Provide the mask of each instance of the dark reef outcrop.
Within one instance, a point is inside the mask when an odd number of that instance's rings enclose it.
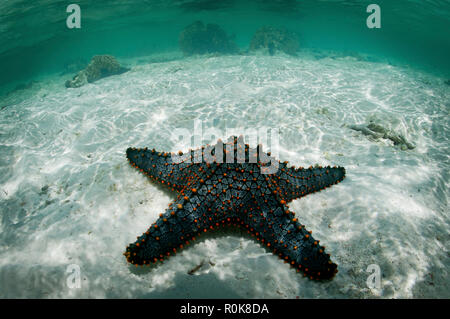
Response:
[[[110,55],[98,55],[93,57],[89,64],[85,69],[81,70],[78,74],[74,76],[72,80],[67,80],[65,84],[66,88],[77,88],[82,86],[88,83],[92,83],[98,80],[109,76],[121,74],[128,71],[128,68],[121,67],[119,63],[116,58]]]
[[[200,21],[196,21],[183,29],[179,37],[179,47],[185,56],[189,56],[197,54],[202,54],[215,53],[226,54],[237,53],[239,50],[233,39],[227,35],[225,31],[217,24],[205,24]]]
[[[283,28],[277,28],[269,26],[264,26],[256,31],[251,41],[249,49],[250,51],[261,50],[261,49],[266,50],[271,56],[278,52],[283,52],[289,55],[296,55],[296,53],[300,47],[298,36],[296,33]]]

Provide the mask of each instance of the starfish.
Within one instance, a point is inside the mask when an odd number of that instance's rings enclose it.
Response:
[[[226,144],[219,140],[215,146],[206,145],[196,150],[189,150],[186,154],[161,152],[144,148],[128,148],[126,154],[130,164],[151,179],[164,185],[179,194],[154,224],[133,243],[128,246],[124,254],[129,262],[135,265],[149,265],[163,260],[191,243],[201,234],[226,226],[237,226],[246,231],[259,242],[310,279],[324,280],[333,278],[337,270],[337,265],[330,260],[330,255],[325,253],[325,249],[298,220],[294,213],[290,211],[287,205],[290,201],[324,189],[343,180],[345,176],[345,169],[341,167],[317,167],[302,168],[288,167],[288,162],[279,162],[263,151],[261,145],[251,148],[243,142],[243,138],[232,136]],[[277,164],[277,170],[269,172],[268,161]]]

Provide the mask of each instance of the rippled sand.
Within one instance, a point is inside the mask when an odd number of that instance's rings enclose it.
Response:
[[[449,225],[448,211],[449,185],[449,88],[442,79],[381,63],[372,63],[351,57],[324,57],[320,60],[306,54],[297,58],[287,57],[241,56],[194,58],[147,64],[126,61],[133,66],[131,72],[101,80],[78,89],[64,89],[65,77],[49,77],[9,100],[0,117],[0,297],[205,297],[295,298],[450,297],[448,269]],[[123,255],[126,245],[147,229],[174,197],[151,183],[126,164],[125,151],[128,146],[149,147],[169,151],[199,146],[179,144],[171,135],[175,128],[194,129],[194,120],[201,120],[203,130],[214,127],[225,134],[264,127],[278,130],[280,138],[279,159],[297,166],[322,165],[340,165],[346,168],[347,178],[337,186],[292,202],[290,208],[327,248],[339,268],[338,276],[329,283],[317,283],[303,277],[252,240],[227,234],[219,238],[207,238],[160,265],[146,270],[129,266]],[[371,119],[403,136],[416,147],[404,152],[387,139],[371,140],[360,132],[349,129],[347,125],[367,123]],[[370,264],[379,265],[382,274],[381,289],[371,289],[366,285]],[[67,268],[73,263],[81,269],[81,289],[69,288]],[[187,273],[203,261],[203,265],[192,276]]]

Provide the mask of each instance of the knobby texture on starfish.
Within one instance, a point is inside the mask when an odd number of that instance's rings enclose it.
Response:
[[[278,170],[270,174],[262,173],[267,166],[267,159],[271,153],[263,153],[261,147],[251,148],[241,138],[231,137],[227,144],[219,140],[216,145],[203,147],[186,153],[173,154],[146,149],[127,148],[126,154],[130,164],[151,179],[167,186],[179,194],[176,199],[149,229],[128,246],[124,254],[129,262],[136,265],[147,265],[163,260],[194,241],[200,234],[226,226],[237,226],[245,230],[275,254],[312,279],[331,279],[337,271],[337,265],[330,260],[330,255],[325,252],[325,248],[319,244],[298,220],[293,212],[289,211],[287,203],[295,199],[324,189],[343,180],[345,176],[345,169],[341,167],[316,167],[302,168],[288,167],[286,162],[277,162]],[[206,155],[211,155],[215,161],[205,161]],[[230,162],[229,158],[240,159]],[[179,161],[180,156],[185,160]]]

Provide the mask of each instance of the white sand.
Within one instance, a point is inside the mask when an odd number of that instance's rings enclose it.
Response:
[[[133,297],[165,298],[169,297],[332,298],[450,297],[448,204],[449,192],[449,114],[450,88],[438,78],[382,63],[369,63],[349,57],[330,57],[319,60],[307,54],[299,58],[250,56],[198,58],[134,66],[131,72],[101,80],[78,89],[64,89],[64,82],[68,77],[51,76],[2,104],[12,104],[0,112],[0,297],[76,298]],[[195,119],[202,119],[204,128],[257,128],[263,126],[278,129],[280,134],[279,158],[297,166],[322,165],[341,165],[347,169],[347,178],[337,186],[292,202],[290,208],[321,242],[338,265],[339,273],[332,282],[320,283],[308,280],[252,240],[232,235],[202,240],[157,267],[147,270],[130,267],[122,254],[126,246],[147,229],[175,196],[161,190],[129,166],[125,157],[126,147],[133,146],[175,151],[180,147],[170,137],[174,128],[193,128]],[[349,129],[345,124],[361,124],[372,119],[402,135],[417,147],[404,152],[387,140],[372,141],[360,133]],[[368,288],[366,268],[372,264],[379,265],[382,276],[380,288]],[[81,269],[81,288],[69,288],[67,268],[73,263]],[[204,260],[204,265],[192,275],[186,273]]]

